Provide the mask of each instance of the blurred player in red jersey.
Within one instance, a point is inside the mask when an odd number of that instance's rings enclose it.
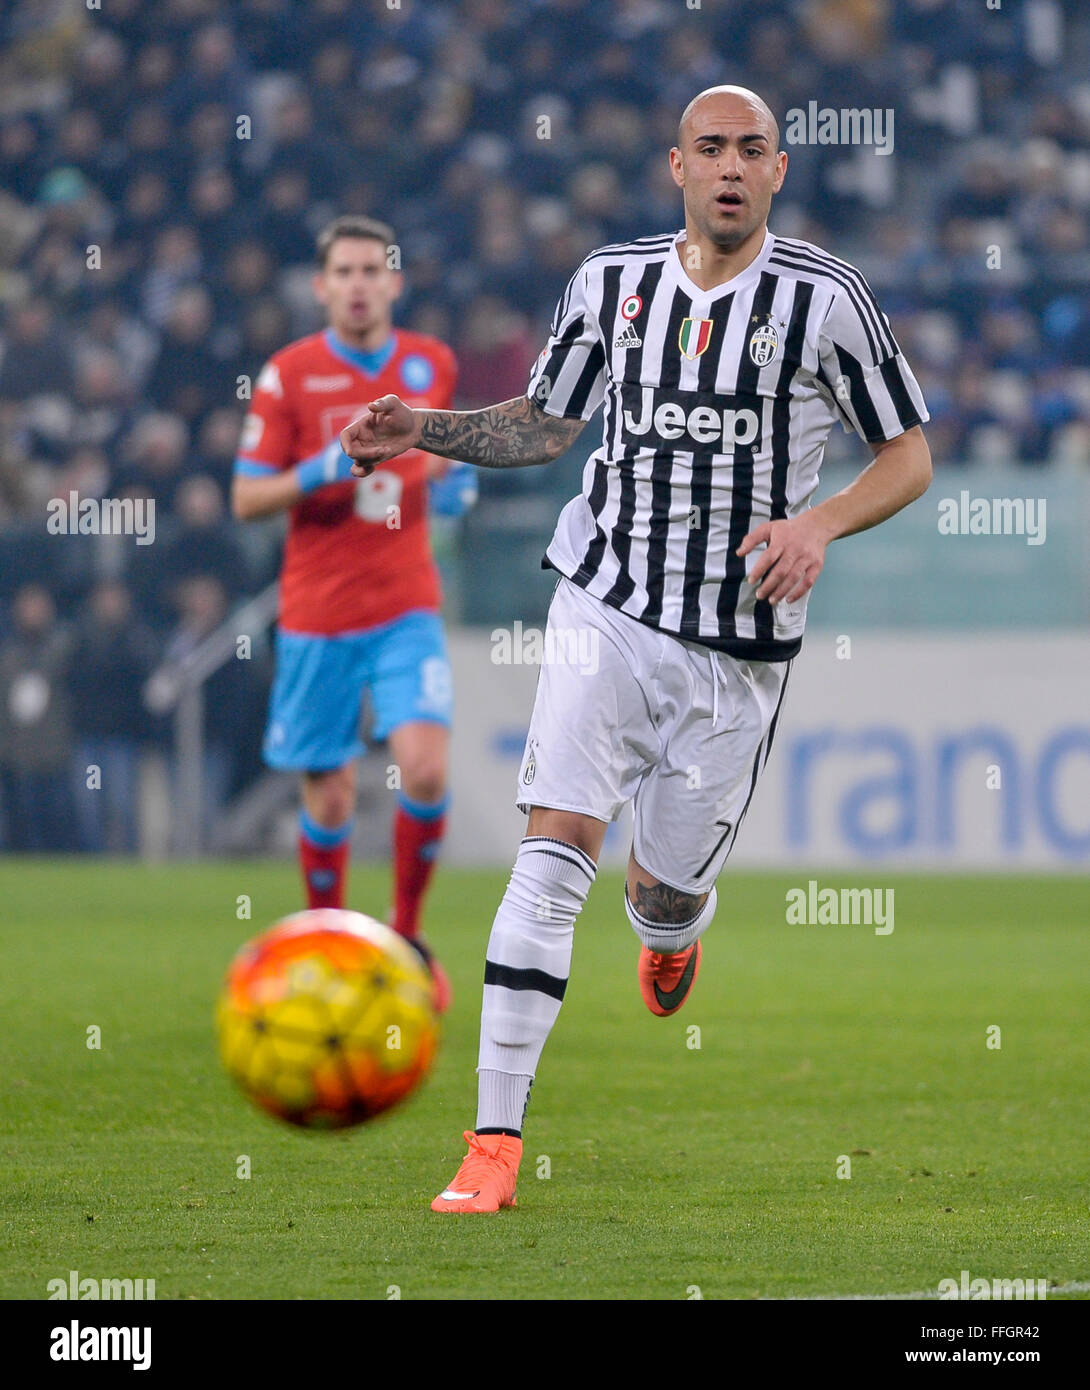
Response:
[[[264,747],[267,764],[303,773],[299,850],[309,907],[343,907],[356,792],[356,759],[364,750],[359,728],[362,693],[369,692],[376,739],[387,739],[401,779],[394,822],[394,929],[417,944],[430,963],[441,1008],[449,1004],[449,983],[419,935],[420,910],[445,825],[452,697],[450,669],[439,611],[441,594],[428,534],[429,488],[433,506],[449,515],[473,501],[473,469],[461,464],[441,475],[447,462],[414,448],[386,462],[366,479],[353,479],[338,434],[377,395],[396,391],[417,406],[450,407],[457,368],[451,349],[434,338],[392,327],[392,308],[402,288],[401,273],[388,265],[393,229],[369,218],[341,217],[319,235],[315,294],[327,311],[329,326],[274,353],[258,378],[236,461],[231,505],[239,520],[262,518],[287,509],[290,518],[282,568],[276,670]]]

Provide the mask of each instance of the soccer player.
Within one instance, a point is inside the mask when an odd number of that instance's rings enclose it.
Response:
[[[395,233],[385,224],[362,217],[340,217],[320,234],[314,292],[326,311],[329,326],[274,353],[257,380],[236,460],[231,505],[240,520],[290,512],[282,571],[275,676],[263,753],[269,766],[302,772],[299,852],[309,907],[343,907],[354,810],[362,693],[370,694],[375,739],[387,738],[400,777],[394,828],[394,929],[415,942],[430,963],[441,1008],[449,1003],[449,984],[419,934],[421,905],[445,828],[452,689],[440,607],[440,585],[428,537],[428,477],[448,464],[410,446],[358,481],[338,442],[339,433],[376,393],[399,392],[416,407],[448,407],[452,400],[457,370],[451,349],[431,337],[392,328],[392,308],[402,288],[402,275],[387,262]],[[451,494],[466,496],[450,474],[439,483],[441,510],[452,513]]]
[[[604,402],[604,441],[586,464],[582,492],[564,507],[544,561],[560,573],[548,626],[597,639],[596,662],[542,665],[516,797],[530,819],[488,942],[479,1059],[477,1120],[461,1170],[431,1205],[442,1212],[485,1212],[514,1204],[523,1119],[537,1062],[566,990],[575,921],[593,881],[606,827],[632,799],[635,827],[623,906],[641,944],[637,979],[650,1012],[667,1017],[682,1007],[698,975],[702,936],[716,909],[715,882],[735,841],[771,747],[792,659],[800,649],[808,597],[831,541],[877,525],[923,493],[932,465],[919,424],[928,418],[920,390],[862,274],[814,245],[770,234],[766,218],[787,170],[776,121],[763,100],[745,89],[725,85],[702,92],[686,107],[669,164],[684,201],[684,230],[597,249],[578,268],[562,296],[525,396],[475,412],[415,410],[393,396],[377,399],[341,437],[361,472],[411,444],[491,468],[551,461],[568,449]],[[850,487],[811,508],[827,434],[838,419],[868,441],[874,458]]]

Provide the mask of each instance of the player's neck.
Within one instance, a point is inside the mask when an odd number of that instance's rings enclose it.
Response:
[[[337,341],[357,352],[368,353],[374,352],[384,347],[392,335],[393,329],[391,322],[384,322],[364,330],[352,331],[333,324],[329,324],[329,330]]]
[[[703,290],[710,291],[741,274],[759,255],[764,245],[767,229],[763,223],[735,248],[725,251],[687,222],[684,240],[676,245],[675,252],[689,278]]]

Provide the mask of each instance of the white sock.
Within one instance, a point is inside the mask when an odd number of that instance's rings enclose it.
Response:
[[[716,890],[713,886],[704,905],[694,917],[685,922],[675,924],[653,922],[642,916],[629,900],[626,884],[624,892],[625,909],[636,933],[642,942],[650,951],[661,954],[677,953],[690,947],[704,932],[714,916],[717,902]]]
[[[494,921],[487,949],[478,1068],[479,1078],[477,1128],[521,1130],[530,1087],[546,1039],[558,1015],[569,974],[575,922],[597,870],[593,860],[577,847],[549,837],[533,836],[523,840],[505,893]]]

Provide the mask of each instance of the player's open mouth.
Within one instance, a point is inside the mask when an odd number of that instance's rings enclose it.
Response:
[[[721,208],[730,209],[741,206],[743,202],[742,195],[735,193],[725,193],[717,196],[716,201]]]

